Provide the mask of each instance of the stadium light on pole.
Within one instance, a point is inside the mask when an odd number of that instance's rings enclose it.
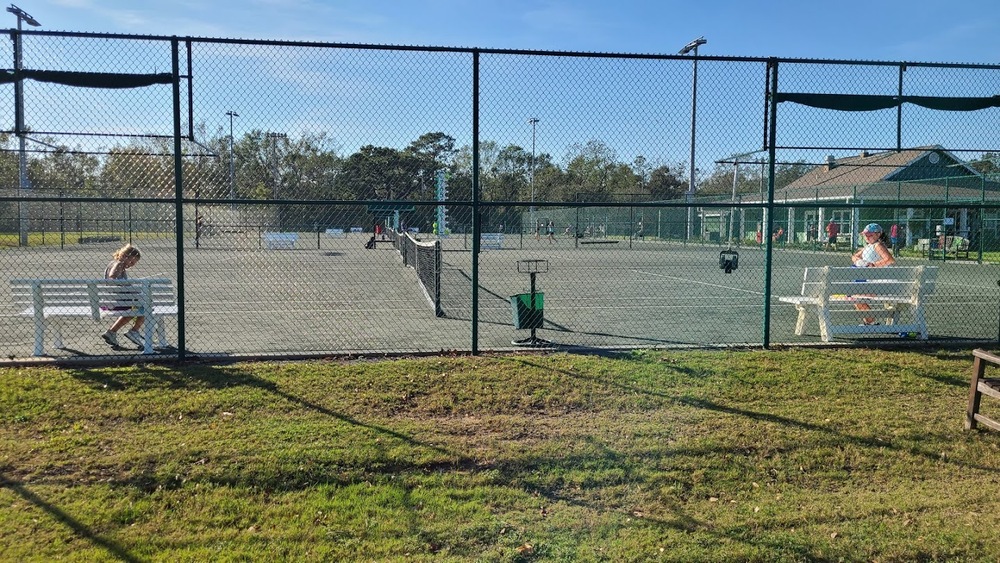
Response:
[[[22,69],[22,37],[20,33],[22,29],[22,21],[32,26],[37,27],[41,25],[38,21],[12,3],[6,10],[16,16],[18,33],[13,39],[14,43],[15,73],[17,74],[15,82],[15,131],[19,141],[19,196],[26,196],[24,192],[30,188],[28,179],[25,143],[25,131],[23,107],[23,82],[20,73]],[[19,205],[19,246],[28,246],[28,221],[27,202],[21,201]]]
[[[677,54],[684,55],[693,51],[692,107],[691,114],[690,164],[689,169],[689,186],[687,194],[688,212],[687,229],[686,238],[690,240],[692,232],[693,212],[692,204],[695,192],[695,142],[696,120],[697,86],[698,50],[699,46],[708,43],[704,37],[700,37],[685,45]]]
[[[535,153],[536,127],[540,120],[536,117],[528,118],[528,122],[532,127],[532,141],[531,164],[531,171],[530,182],[531,196],[530,219],[532,228],[536,227],[535,206]]]
[[[234,202],[235,198],[235,186],[234,163],[234,148],[233,125],[233,119],[240,116],[237,112],[231,110],[226,112],[226,114],[229,118],[229,172],[230,194],[231,202]],[[236,204],[231,203],[231,207]]]

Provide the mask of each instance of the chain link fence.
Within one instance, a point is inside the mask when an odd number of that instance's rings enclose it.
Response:
[[[879,322],[910,326],[918,315],[931,342],[1000,340],[1000,160],[995,127],[1000,66],[407,47],[12,31],[0,54],[14,64],[0,80],[0,261],[9,285],[0,296],[0,350],[7,359],[139,356],[149,349],[110,348],[99,336],[124,314],[115,304],[95,301],[93,290],[115,252],[128,243],[143,253],[128,277],[170,280],[176,298],[147,319],[164,333],[153,353],[181,358],[426,353],[519,349],[527,342],[576,349],[805,345],[821,342],[896,345],[914,332],[862,328],[832,337],[819,327],[828,312],[839,326],[860,325],[873,315],[859,306],[874,304]],[[866,224],[880,224],[897,267],[934,271],[917,301],[896,304],[865,298],[809,306],[803,322],[790,297],[801,296],[806,268],[851,266]],[[46,294],[44,279],[76,282]],[[542,305],[525,314],[517,302]]]

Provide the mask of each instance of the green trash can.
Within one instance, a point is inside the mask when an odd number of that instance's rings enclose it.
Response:
[[[532,293],[512,295],[510,298],[512,309],[514,329],[535,329],[542,328],[544,317],[543,308],[544,298],[543,300],[544,293],[534,293],[534,306],[532,309]]]

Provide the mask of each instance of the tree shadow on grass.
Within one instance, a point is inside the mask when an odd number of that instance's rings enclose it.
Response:
[[[100,536],[91,529],[61,509],[46,501],[41,497],[33,492],[24,484],[9,480],[0,472],[0,487],[8,490],[50,515],[53,519],[67,527],[78,536],[106,550],[115,557],[120,560],[128,562],[140,562],[140,558],[131,554],[121,545],[109,539]]]
[[[639,393],[665,400],[670,403],[758,421],[825,434],[843,442],[866,448],[893,450],[901,454],[915,455],[936,463],[946,463],[961,467],[1000,473],[1000,467],[966,462],[953,458],[942,459],[940,452],[923,449],[899,442],[890,437],[865,436],[847,433],[828,426],[774,414],[735,407],[711,400],[677,394],[673,395],[660,391],[601,379],[537,363],[521,356],[514,361],[539,370],[556,372],[569,377],[610,386],[632,393]],[[691,375],[691,371],[673,366],[669,368]],[[633,361],[630,357],[626,356],[624,361]],[[946,379],[945,384],[951,384]]]
[[[412,446],[426,448],[439,453],[462,456],[437,445],[421,442],[412,437],[387,427],[366,422],[295,395],[282,389],[274,382],[260,378],[236,368],[228,369],[212,365],[199,365],[175,367],[165,367],[142,365],[126,372],[109,372],[103,369],[78,369],[68,370],[71,376],[94,387],[122,390],[183,389],[222,389],[242,387],[264,391],[298,406],[360,428],[364,428],[393,438]]]

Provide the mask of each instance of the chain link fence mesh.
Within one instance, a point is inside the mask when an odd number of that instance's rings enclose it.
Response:
[[[778,298],[800,294],[805,267],[849,266],[864,225],[877,223],[896,235],[888,245],[899,266],[935,266],[938,280],[922,305],[931,341],[999,340],[1000,186],[996,132],[988,125],[999,109],[988,101],[1000,88],[1000,66],[452,49],[10,31],[12,42],[0,44],[0,56],[16,62],[0,85],[0,261],[11,289],[0,296],[0,352],[9,359],[140,355],[141,349],[111,349],[99,336],[116,317],[85,299],[86,282],[101,279],[113,253],[130,243],[143,252],[129,277],[172,279],[178,306],[160,316],[169,346],[157,346],[158,354],[205,357],[424,353],[518,349],[527,337],[573,349],[801,345],[822,341],[815,313],[796,335],[796,309]],[[44,302],[46,316],[14,290],[20,282],[80,280],[80,294],[66,297],[75,307]],[[542,325],[528,330],[515,296],[540,293]],[[835,343],[897,344],[900,336],[885,332],[837,337]],[[864,320],[865,312],[839,311],[847,323]]]

